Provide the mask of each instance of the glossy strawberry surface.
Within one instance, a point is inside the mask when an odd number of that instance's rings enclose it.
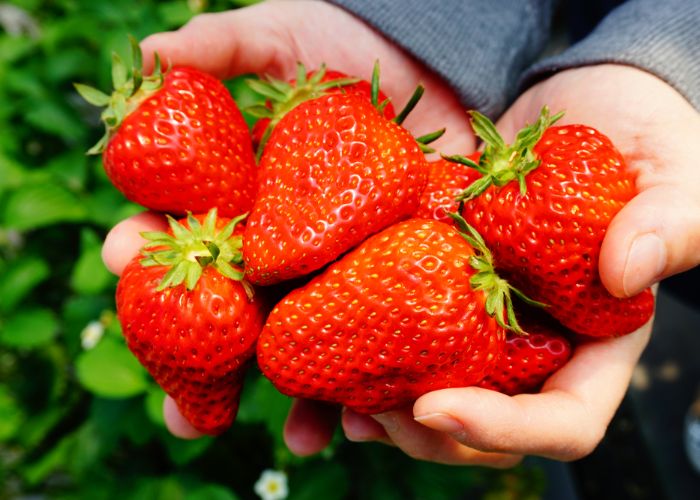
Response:
[[[201,432],[208,434],[219,434],[228,428],[235,419],[246,367],[255,353],[255,343],[265,319],[264,308],[257,295],[250,299],[241,283],[224,276],[211,266],[205,267],[195,287],[189,291],[183,284],[160,291],[157,289],[167,270],[166,266],[144,266],[140,263],[143,257],[139,256],[131,261],[125,269],[118,284],[116,298],[118,316],[129,348],[168,395],[172,396],[184,417]]]
[[[459,203],[455,198],[481,175],[477,171],[464,165],[441,158],[437,160],[429,162],[429,169],[427,185],[421,197],[418,209],[414,215],[417,218],[430,218],[444,222],[452,222],[447,213],[458,211]],[[474,153],[468,157],[478,162],[479,153]]]
[[[518,335],[507,331],[505,350],[496,363],[494,370],[477,385],[481,387],[512,395],[523,393],[538,392],[545,380],[565,364],[571,357],[573,350],[571,343],[562,332],[563,329],[549,322],[527,321],[520,321],[528,335]]]
[[[364,97],[371,102],[372,96],[371,83],[365,80],[360,80],[355,83],[331,88],[324,91],[327,93],[345,93],[356,94]],[[270,118],[261,118],[255,122],[251,132],[253,143],[255,149],[259,145],[265,131],[270,122]],[[396,115],[393,105],[390,101],[387,101],[387,96],[380,89],[378,93],[378,103],[381,104],[387,102],[382,111],[384,116],[389,120],[393,119]],[[349,78],[349,75],[339,71],[331,70],[327,70],[319,82],[325,82],[342,79]],[[307,79],[312,77],[316,71],[310,71],[307,75]],[[291,80],[290,84],[295,85],[297,80]]]
[[[479,196],[464,205],[463,217],[481,233],[494,255],[497,268],[507,271],[510,281],[533,299],[548,304],[548,312],[568,328],[578,333],[600,337],[618,336],[634,331],[646,323],[653,313],[654,299],[651,291],[647,290],[632,298],[622,299],[612,296],[602,284],[598,271],[600,250],[608,225],[624,205],[636,195],[635,175],[626,168],[624,159],[608,138],[594,129],[583,125],[549,127],[532,150],[540,165],[525,176],[525,194],[521,193],[518,182],[511,182],[501,187],[492,186]]]
[[[247,276],[252,283],[269,284],[301,276],[322,267],[379,230],[414,213],[427,179],[427,163],[415,139],[402,127],[384,118],[365,97],[349,94],[332,94],[302,103],[286,115],[273,130],[260,162],[258,195],[246,225],[244,252]]]
[[[248,211],[253,203],[256,185],[256,166],[248,128],[236,104],[226,88],[219,80],[203,72],[187,67],[175,67],[165,74],[162,87],[141,101],[124,119],[115,135],[109,140],[103,154],[103,161],[108,177],[127,198],[149,209],[182,215],[187,211],[203,213],[216,206],[220,215],[233,217]]]
[[[284,394],[342,404],[362,413],[378,413],[409,404],[420,395],[436,389],[476,384],[490,371],[504,344],[504,331],[484,309],[486,293],[472,289],[470,279],[475,271],[469,266],[474,251],[453,226],[433,220],[412,219],[394,225],[371,237],[331,266],[307,285],[293,291],[277,304],[269,316],[258,343],[258,363],[263,373]]]

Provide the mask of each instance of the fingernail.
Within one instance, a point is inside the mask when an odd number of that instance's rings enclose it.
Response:
[[[654,233],[648,233],[639,236],[634,240],[630,248],[623,275],[623,290],[628,297],[640,292],[657,280],[666,267],[667,261],[667,254],[664,242]]]
[[[416,421],[426,426],[436,430],[450,434],[456,433],[464,430],[463,424],[453,417],[443,413],[431,413],[424,415],[413,417]]]
[[[376,414],[371,416],[384,427],[387,432],[391,433],[399,431],[399,426],[398,421],[395,416],[389,413],[384,413],[382,414]]]

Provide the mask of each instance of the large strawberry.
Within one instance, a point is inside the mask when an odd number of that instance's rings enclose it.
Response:
[[[235,102],[224,85],[212,76],[190,67],[176,66],[163,73],[157,60],[153,75],[143,76],[141,72],[141,54],[137,43],[132,40],[135,63],[130,75],[121,60],[115,55],[113,74],[114,92],[110,95],[80,84],[75,85],[83,97],[93,104],[106,107],[102,114],[107,133],[89,153],[102,153],[103,164],[109,178],[128,199],[150,209],[176,214],[206,212],[215,206],[221,215],[231,217],[248,211],[252,207],[256,185],[256,165],[248,128]]]
[[[372,82],[351,77],[343,72],[332,70],[327,70],[323,65],[317,70],[306,72],[304,65],[299,64],[296,78],[286,82],[272,79],[268,82],[253,80],[249,81],[249,85],[261,94],[267,97],[265,105],[248,108],[249,112],[261,116],[254,125],[251,133],[254,147],[264,146],[272,129],[282,116],[302,102],[314,98],[330,93],[351,93],[363,96],[381,108],[384,116],[391,121],[396,115],[393,105],[378,86],[378,65],[375,65]]]
[[[363,95],[334,93],[301,103],[285,115],[273,129],[260,162],[258,195],[246,226],[244,256],[248,277],[253,283],[270,284],[304,275],[322,267],[362,241],[368,236],[415,212],[427,178],[427,163],[419,143],[400,125],[387,119]]]
[[[543,315],[527,314],[520,318],[520,324],[528,335],[519,335],[512,332],[507,332],[505,347],[492,372],[479,382],[478,386],[511,395],[534,392],[538,391],[546,379],[563,366],[570,358],[573,352],[571,343],[565,334],[562,327]]]
[[[277,304],[269,316],[258,342],[258,363],[263,373],[285,395],[343,404],[361,413],[379,413],[408,404],[424,393],[442,388],[474,385],[490,372],[504,345],[506,323],[515,327],[510,299],[510,287],[494,273],[490,257],[478,235],[472,232],[460,233],[454,225],[427,219],[410,219],[395,224],[375,235],[331,265],[306,285],[293,291]]]
[[[413,217],[420,218],[430,218],[446,222],[452,223],[449,213],[458,211],[459,203],[455,198],[460,194],[477,179],[481,176],[476,170],[461,163],[450,161],[440,157],[440,159],[429,162],[429,170],[427,183],[421,197],[419,206]],[[474,153],[467,158],[477,162],[480,153]]]
[[[116,297],[118,314],[128,346],[157,382],[176,402],[183,416],[199,431],[209,434],[220,434],[235,420],[246,366],[255,353],[255,343],[264,322],[265,312],[261,302],[242,278],[240,253],[241,235],[232,235],[239,219],[217,218],[214,210],[204,218],[191,216],[179,222],[171,219],[169,233],[149,233],[145,235],[150,240],[141,256],[137,256],[128,264],[119,280]]]
[[[600,249],[609,223],[622,207],[636,195],[635,174],[627,168],[623,157],[606,136],[586,125],[553,126],[558,117],[550,117],[546,107],[536,123],[522,130],[512,146],[506,144],[488,119],[476,112],[471,114],[474,131],[487,143],[478,164],[465,158],[452,158],[477,169],[483,175],[460,197],[465,201],[463,215],[483,236],[494,255],[500,269],[506,271],[512,282],[535,300],[548,305],[547,311],[568,328],[578,333],[599,337],[620,336],[636,330],[648,321],[653,313],[654,301],[651,291],[647,290],[634,297],[623,299],[612,296],[602,284],[598,271]]]

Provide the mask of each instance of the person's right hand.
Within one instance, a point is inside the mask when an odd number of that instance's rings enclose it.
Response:
[[[381,88],[399,110],[406,103],[418,84],[425,86],[425,95],[404,124],[416,137],[445,127],[448,131],[434,146],[444,153],[471,153],[475,147],[475,140],[462,106],[450,88],[443,82],[402,50],[357,18],[338,7],[319,1],[268,1],[249,7],[221,13],[199,15],[179,30],[151,35],[141,42],[146,71],[152,68],[155,52],[166,64],[191,66],[223,79],[245,74],[268,75],[287,80],[295,77],[298,61],[311,70],[325,64],[328,68],[369,80],[375,61],[379,61],[381,72]],[[293,452],[302,455],[318,452],[329,443],[339,419],[339,408],[312,401],[297,400],[290,413],[285,430],[285,440]],[[165,227],[164,219],[157,214],[145,213],[119,223],[110,233],[103,248],[103,257],[108,268],[118,275],[129,260],[137,254],[144,241],[139,235],[140,231],[161,230]],[[179,413],[173,401],[167,397],[164,408],[166,424],[173,434],[185,438],[194,438],[200,435]]]
[[[434,144],[441,152],[451,154],[470,152],[475,149],[475,140],[462,106],[451,89],[430,71],[358,18],[340,8],[325,2],[309,0],[305,1],[267,1],[250,7],[219,13],[198,15],[179,30],[151,35],[141,42],[146,69],[152,65],[154,51],[165,63],[191,66],[223,79],[244,74],[268,75],[287,80],[295,78],[297,62],[301,62],[309,71],[322,65],[369,81],[375,61],[380,63],[382,90],[392,101],[398,112],[408,100],[419,83],[426,88],[423,98],[404,124],[416,137],[443,128],[447,129],[445,136]]]

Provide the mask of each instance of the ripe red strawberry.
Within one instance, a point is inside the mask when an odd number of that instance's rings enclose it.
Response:
[[[260,162],[258,195],[246,226],[244,256],[248,278],[255,284],[269,284],[301,276],[322,267],[362,241],[368,236],[415,212],[427,178],[427,163],[418,143],[401,125],[385,119],[366,97],[351,94],[334,93],[302,103],[285,115],[274,128]]]
[[[94,154],[101,153],[106,173],[115,186],[129,199],[149,209],[176,214],[206,212],[215,206],[221,215],[231,217],[247,211],[252,207],[256,185],[256,166],[249,131],[241,113],[225,86],[212,76],[190,67],[174,67],[162,74],[159,62],[153,75],[146,77],[141,76],[139,48],[134,40],[135,66],[129,79],[122,61],[116,59],[113,72],[115,89],[111,96],[82,85],[75,86],[87,101],[99,106],[107,106],[102,115],[107,134],[89,151]]]
[[[495,275],[488,252],[476,233],[461,234],[453,225],[426,219],[411,219],[393,225],[368,239],[330,266],[306,285],[293,291],[277,304],[269,316],[258,341],[258,365],[279,391],[287,395],[342,404],[362,413],[379,413],[407,405],[424,393],[442,388],[474,385],[490,372],[504,345],[505,335],[506,320],[513,321],[509,285]]]
[[[434,161],[429,162],[429,170],[427,184],[421,197],[418,209],[413,216],[417,218],[430,218],[444,222],[453,223],[448,213],[458,211],[459,202],[455,198],[481,176],[478,171],[461,163],[451,161],[441,158]],[[469,158],[477,163],[480,153],[472,153]]]
[[[332,70],[326,70],[323,66],[317,70],[308,72],[304,75],[303,65],[300,69],[302,78],[292,80],[287,83],[277,82],[280,86],[271,93],[268,89],[263,90],[258,86],[252,85],[269,96],[265,106],[271,115],[288,112],[291,108],[306,100],[330,93],[349,93],[361,95],[371,101],[375,100],[379,103],[385,103],[382,110],[384,116],[389,120],[393,119],[396,115],[394,107],[383,92],[377,88],[377,96],[373,95],[372,84],[365,80],[354,79],[343,72]],[[251,132],[254,148],[257,149],[260,144],[264,142],[263,138],[272,118],[268,117],[266,110],[258,109],[264,115],[254,125]],[[283,95],[279,95],[280,89],[284,89]]]
[[[213,435],[220,434],[232,424],[236,416],[246,367],[255,353],[255,343],[264,322],[265,312],[260,301],[242,279],[240,255],[241,236],[231,236],[239,219],[217,218],[214,210],[204,218],[191,216],[179,222],[170,219],[170,232],[145,234],[150,242],[144,249],[144,254],[133,259],[125,269],[118,283],[116,298],[118,315],[128,346],[157,382],[175,401],[183,416],[200,432]]]
[[[549,306],[546,310],[566,327],[578,333],[599,337],[619,336],[635,331],[649,320],[653,312],[654,299],[650,289],[628,299],[615,298],[604,288],[598,273],[599,252],[608,225],[623,206],[636,195],[635,174],[627,169],[624,159],[608,138],[599,132],[584,125],[552,126],[557,117],[551,118],[546,108],[535,124],[522,130],[512,146],[506,145],[490,121],[478,113],[472,113],[475,132],[486,142],[486,147],[476,168],[484,175],[461,196],[466,200],[462,216],[483,235],[501,270],[505,271],[511,281],[530,297]],[[463,163],[474,163],[462,158]]]
[[[536,319],[531,316],[525,316],[521,321],[521,326],[529,335],[520,335],[507,331],[505,348],[501,357],[497,360],[494,370],[481,381],[478,386],[511,395],[524,393],[537,392],[544,382],[548,378],[568,361],[572,354],[572,345],[562,332],[563,328],[549,321]]]

